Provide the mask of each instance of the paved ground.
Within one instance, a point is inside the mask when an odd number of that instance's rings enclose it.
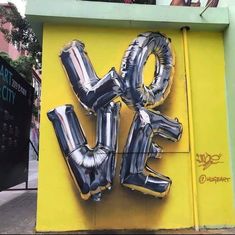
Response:
[[[0,234],[35,234],[36,208],[37,190],[19,190],[17,191],[6,191],[0,192]],[[89,231],[89,233],[94,234],[153,234],[235,234],[235,227],[230,229],[206,230],[201,230],[198,232],[192,229],[170,230],[148,231],[138,231],[140,230],[130,231],[117,230],[111,231]],[[29,168],[29,188],[33,188],[37,187],[37,169],[38,161],[30,161]],[[16,189],[21,189],[25,187],[25,184],[20,184],[13,188]],[[65,233],[68,234],[87,234],[88,230],[84,232],[76,233]]]
[[[86,232],[88,231],[77,233],[65,233],[68,234],[235,234],[235,229],[228,229],[210,230],[202,230],[198,232],[192,229],[180,229],[178,230],[161,230],[155,231],[137,230],[128,231],[126,230],[102,231]]]
[[[19,189],[16,191],[6,191],[0,192],[0,234],[30,234],[34,233],[35,222],[36,216],[36,206],[37,190],[19,190],[25,188],[25,182],[12,188],[13,189]],[[37,174],[38,162],[35,160],[29,162],[29,177],[28,188],[37,188]]]
[[[0,233],[3,234],[30,234],[34,233],[35,221],[36,215],[35,217],[36,207],[36,191],[31,191],[25,192],[19,191],[17,192],[12,192],[11,199],[7,202],[1,205],[0,208]]]

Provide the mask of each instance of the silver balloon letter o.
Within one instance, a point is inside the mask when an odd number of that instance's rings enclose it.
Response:
[[[170,40],[162,34],[157,32],[145,32],[147,33],[140,34],[129,46],[124,55],[121,66],[121,75],[124,80],[126,88],[126,92],[122,96],[123,101],[129,106],[137,108],[141,107],[152,108],[157,106],[163,102],[169,93],[173,77],[174,71],[174,67],[175,59]],[[154,78],[152,83],[148,87],[143,84],[143,80],[142,76],[143,68],[148,58],[152,54],[154,54],[156,59],[155,68]]]

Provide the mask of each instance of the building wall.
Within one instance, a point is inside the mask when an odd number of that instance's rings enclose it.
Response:
[[[230,148],[231,160],[230,158],[231,163],[231,167],[233,174],[233,187],[235,193],[235,148],[234,144],[235,136],[235,127],[234,123],[235,117],[235,112],[234,105],[235,95],[234,91],[235,91],[234,71],[235,61],[234,63],[235,48],[234,44],[235,36],[235,2],[233,1],[229,1],[229,12],[230,24],[224,34],[225,59],[225,69],[226,89],[227,99],[228,117],[229,131],[230,139],[229,137]],[[235,202],[232,207],[235,208]]]
[[[12,44],[7,42],[4,37],[4,34],[0,32],[0,51],[6,52],[9,56],[11,58],[14,60],[18,58],[21,54],[21,52],[17,50],[17,48],[13,45]],[[10,23],[6,23],[4,26],[6,29],[11,30],[12,26]],[[6,4],[2,4],[2,6],[7,7],[9,6]],[[0,17],[1,19],[1,15]]]
[[[11,58],[14,60],[16,59],[20,56],[20,52],[17,50],[15,46],[11,44],[6,41],[3,34],[1,32],[0,35],[0,51],[6,52],[9,56]],[[11,26],[8,23],[9,27]]]
[[[69,25],[44,24],[43,41],[43,77],[41,106],[39,182],[36,231],[58,231],[104,229],[135,229],[186,228],[194,226],[194,219],[193,196],[195,196],[199,223],[200,227],[223,227],[235,225],[233,205],[232,176],[230,166],[225,94],[223,34],[210,32],[188,32],[191,83],[190,94],[187,90],[187,80],[185,72],[184,55],[185,48],[181,30],[160,30],[171,38],[176,53],[176,66],[174,80],[170,95],[159,109],[163,113],[173,118],[177,117],[183,124],[184,129],[182,139],[177,143],[172,143],[162,140],[158,140],[164,151],[162,160],[151,160],[152,167],[159,172],[168,176],[174,181],[169,195],[165,199],[161,200],[137,192],[133,192],[120,186],[119,177],[121,154],[117,154],[118,162],[114,186],[111,191],[104,194],[103,200],[99,203],[82,200],[69,173],[61,152],[52,126],[46,115],[48,111],[60,105],[67,104],[73,104],[77,115],[85,131],[89,143],[92,147],[95,142],[95,118],[84,115],[84,110],[80,107],[62,68],[58,55],[63,45],[76,38],[84,42],[89,56],[97,73],[101,78],[113,65],[119,71],[121,59],[130,42],[140,33],[151,30],[155,31],[155,28],[131,28],[100,27]],[[119,153],[123,149],[134,113],[124,103],[121,110],[119,142]],[[154,61],[150,58],[144,72],[147,84],[152,78]],[[196,182],[192,178],[191,158],[195,159],[196,169]],[[192,128],[189,124],[189,115],[193,116]],[[196,186],[197,194],[193,195],[192,185]],[[195,142],[189,142],[193,134]],[[189,93],[193,102],[190,104]],[[195,152],[193,157],[193,147]]]
[[[197,161],[198,204],[199,214],[199,220],[200,226],[206,225],[208,227],[223,227],[234,225],[234,211],[233,207],[234,199],[232,188],[233,181],[230,162],[231,157],[229,152],[226,99],[225,71],[223,37],[222,33],[193,32],[189,34],[189,46],[191,74],[192,87],[193,115],[195,135],[195,143],[196,161],[199,155],[207,158],[207,162],[212,164],[205,164],[204,167]],[[205,177],[208,179],[204,182]]]

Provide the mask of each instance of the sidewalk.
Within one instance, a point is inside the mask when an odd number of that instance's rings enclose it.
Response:
[[[36,209],[37,191],[35,190],[21,190],[17,191],[6,191],[0,192],[0,234],[35,234]],[[148,231],[138,230],[130,231],[124,230],[102,231],[93,231],[89,233],[96,234],[155,234],[235,234],[235,227],[230,229],[204,229],[197,232],[193,229],[168,230]],[[37,187],[37,169],[38,161],[30,161],[29,170],[29,188],[33,188]],[[88,234],[87,230],[83,232],[77,232],[65,233],[68,234]],[[25,187],[25,184],[21,184],[14,187],[14,188],[21,189]]]
[[[0,206],[0,234],[30,234],[34,233],[35,222],[36,216],[35,214],[36,210],[36,191],[27,191],[29,192],[21,191],[15,191],[13,192],[0,192],[0,198],[2,199],[2,197],[7,198],[9,195],[9,201],[8,201]]]
[[[0,234],[30,234],[34,233],[35,222],[36,218],[36,206],[37,190],[18,190],[16,191],[4,191],[0,192]],[[35,159],[29,162],[29,175],[28,188],[37,188],[37,181],[38,175],[37,173],[38,163]],[[16,186],[11,189],[25,189],[25,183],[21,184]]]

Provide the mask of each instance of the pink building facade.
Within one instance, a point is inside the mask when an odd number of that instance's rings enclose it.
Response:
[[[20,55],[24,55],[24,52],[18,50],[17,47],[12,44],[7,42],[4,37],[4,34],[0,32],[0,51],[7,53],[11,59],[12,58],[14,60],[18,58]],[[5,26],[6,29],[11,30],[12,26],[10,23],[6,23]],[[7,4],[0,4],[1,8],[2,6],[8,8],[9,8],[9,5]],[[3,16],[0,16],[0,21],[2,17]]]

